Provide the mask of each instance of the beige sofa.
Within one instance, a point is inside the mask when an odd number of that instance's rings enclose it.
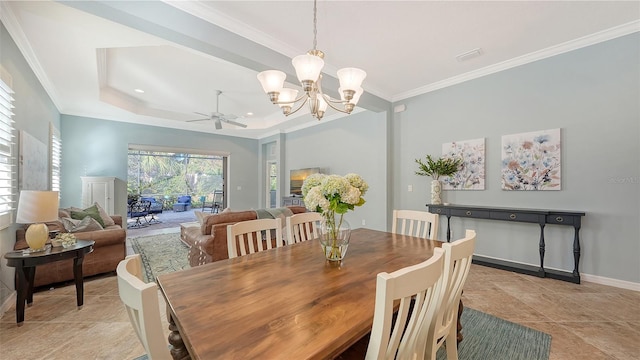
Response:
[[[190,247],[189,254],[189,262],[192,267],[224,259],[228,259],[227,234],[227,226],[241,221],[256,220],[259,213],[265,211],[265,209],[259,209],[261,210],[231,211],[226,210],[218,214],[214,214],[206,216],[201,224],[183,224],[181,227],[181,240]],[[306,212],[306,208],[302,206],[291,206],[287,207],[293,214]]]
[[[95,241],[93,251],[84,257],[82,268],[84,277],[115,271],[119,262],[125,258],[126,254],[126,230],[123,228],[122,217],[114,214],[111,218],[115,224],[108,226],[101,230],[88,231],[84,232],[73,232],[77,239]],[[73,267],[73,259],[70,259],[41,265],[36,267],[36,272],[34,282],[35,287],[43,286],[68,281],[74,280]],[[28,248],[25,238],[26,227],[16,229],[16,242],[14,246],[15,251]],[[66,232],[66,231],[61,221],[46,223],[50,230],[57,230],[61,232]],[[64,214],[66,210],[62,210],[58,213]]]

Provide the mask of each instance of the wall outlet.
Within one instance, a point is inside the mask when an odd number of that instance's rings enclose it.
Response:
[[[413,186],[412,185],[408,185],[408,192],[412,192],[413,190]]]
[[[366,220],[364,219],[362,219],[362,225],[365,226],[366,224]]]
[[[243,189],[242,188],[241,186],[237,186],[237,190],[239,191]]]

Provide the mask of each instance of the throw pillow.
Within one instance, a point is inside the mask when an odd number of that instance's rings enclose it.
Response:
[[[116,225],[113,219],[108,214],[96,201],[94,204],[95,208],[96,207],[104,225],[104,227]]]
[[[62,217],[60,219],[67,233],[68,232],[72,232],[73,229],[79,224],[81,220],[71,219],[73,218],[67,217]]]
[[[94,231],[103,229],[101,225],[93,217],[87,216],[81,220],[78,220],[70,218],[63,218],[61,219],[66,230],[71,233],[80,232]]]
[[[93,206],[92,206],[81,211],[76,211],[72,210],[71,213],[71,218],[79,220],[83,220],[86,216],[88,216],[94,219],[100,224],[103,229],[104,227],[104,222],[101,217],[97,208],[94,204]]]

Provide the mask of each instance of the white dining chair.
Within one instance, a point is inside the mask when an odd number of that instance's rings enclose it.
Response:
[[[227,226],[227,242],[229,259],[265,250],[284,246],[284,242],[282,234],[282,221],[279,217],[275,219],[261,219],[238,222]]]
[[[316,238],[319,238],[319,230],[320,222],[323,219],[321,214],[316,212],[308,212],[304,213],[298,213],[286,218],[286,222],[287,240],[288,244],[292,244]]]
[[[475,231],[471,230],[466,230],[465,237],[451,243],[443,243],[442,247],[445,253],[444,258],[443,281],[444,296],[440,307],[435,325],[435,336],[431,338],[427,346],[427,352],[434,360],[438,349],[445,343],[447,356],[447,360],[458,360],[457,343],[457,322],[461,296],[470,268],[475,245],[476,235]]]
[[[172,359],[168,345],[168,341],[164,334],[159,310],[158,291],[156,282],[148,283],[143,283],[142,264],[140,254],[138,254],[128,256],[118,264],[116,271],[118,280],[118,289],[121,300],[124,304],[131,323],[135,332],[146,351],[149,359]]]
[[[435,247],[433,256],[424,262],[401,269],[391,273],[381,273],[377,275],[376,295],[373,325],[365,359],[369,360],[396,359],[425,359],[424,355],[429,336],[433,335],[437,313],[443,295],[442,278],[444,259],[444,250]],[[399,299],[399,305],[394,325],[393,323],[394,303]]]
[[[425,211],[407,210],[399,210],[393,209],[393,215],[392,232],[399,234],[420,237],[427,239],[436,240],[438,235],[439,215],[430,213]]]

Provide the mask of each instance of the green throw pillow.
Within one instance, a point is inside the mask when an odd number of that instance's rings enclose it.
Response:
[[[88,216],[94,219],[104,228],[104,222],[97,207],[94,205],[81,211],[71,211],[71,218],[74,219],[81,220]]]

